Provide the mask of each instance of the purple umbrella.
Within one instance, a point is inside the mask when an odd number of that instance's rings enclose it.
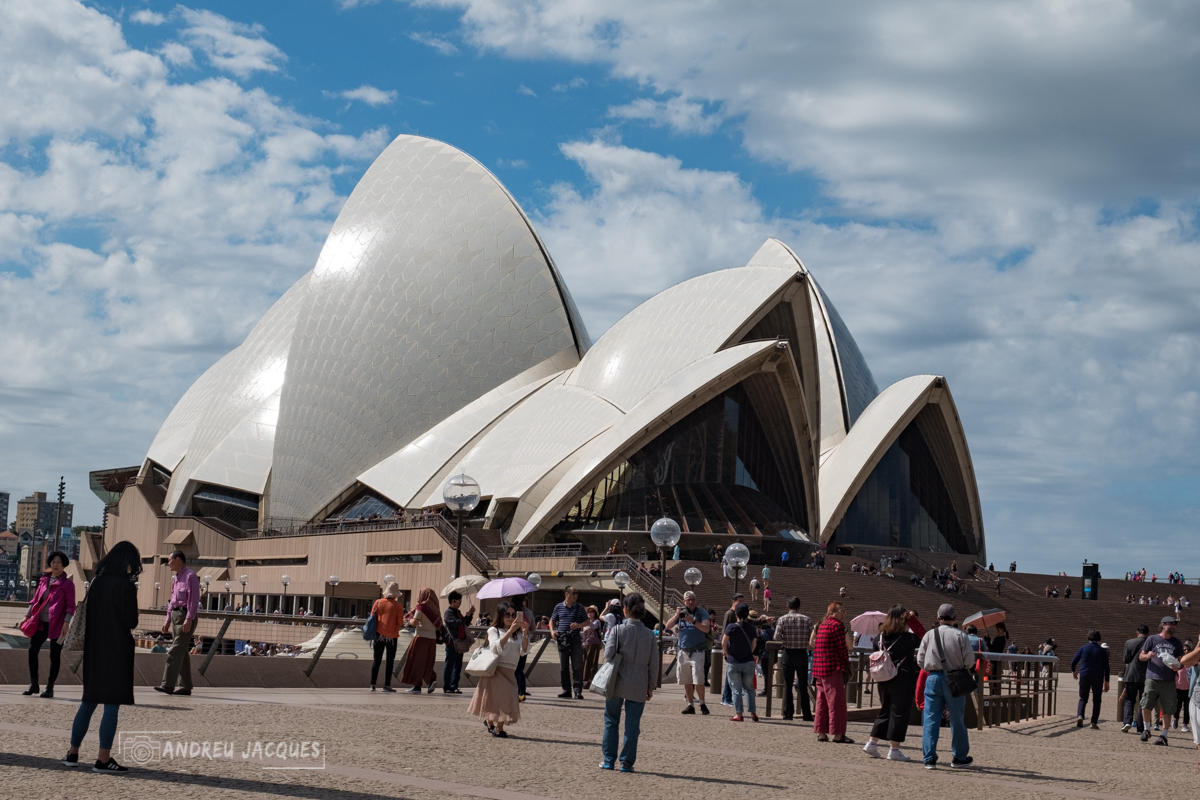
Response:
[[[523,578],[517,577],[507,577],[491,580],[480,589],[476,595],[477,599],[493,599],[528,594],[536,591],[536,587],[531,583]]]

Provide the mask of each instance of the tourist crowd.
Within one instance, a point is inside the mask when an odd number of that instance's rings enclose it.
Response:
[[[741,593],[735,593],[718,626],[716,611],[702,607],[691,590],[657,632],[645,626],[646,601],[635,591],[600,607],[581,604],[576,588],[569,585],[550,615],[538,621],[523,594],[504,598],[492,618],[479,617],[486,630],[480,643],[472,629],[476,610],[450,591],[444,607],[432,588],[422,588],[413,607],[405,610],[399,585],[389,582],[362,629],[374,648],[369,690],[390,692],[401,629],[413,634],[397,680],[412,694],[435,691],[437,647],[445,646],[442,692],[456,695],[464,669],[478,679],[467,713],[480,719],[491,736],[504,739],[521,718],[521,704],[528,696],[525,673],[532,635],[543,624],[558,653],[562,700],[581,700],[587,688],[605,697],[601,769],[633,772],[636,763],[641,721],[660,674],[658,634],[675,635],[677,682],[684,688],[684,715],[710,715],[707,694],[714,656],[724,661],[721,704],[732,708],[731,722],[759,722],[757,698],[764,693],[767,641],[778,641],[783,687],[783,719],[811,721],[818,742],[854,744],[847,734],[847,686],[851,678],[851,650],[856,649],[876,687],[879,710],[863,749],[867,756],[905,763],[909,721],[915,705],[921,720],[920,759],[926,769],[938,769],[941,729],[950,728],[950,767],[959,768],[973,764],[965,718],[966,697],[987,680],[990,694],[998,694],[1003,673],[1019,679],[1035,677],[1033,661],[1006,665],[985,654],[1018,652],[1003,622],[993,624],[995,635],[981,635],[975,625],[959,626],[955,605],[942,603],[931,629],[902,604],[892,606],[875,631],[851,633],[842,600],[829,602],[819,622],[802,613],[800,598],[791,597],[779,618],[769,616],[769,565],[751,583],[752,600],[761,589],[765,611],[752,610]],[[135,629],[138,619],[136,581],[144,563],[134,544],[120,541],[97,563],[81,625],[71,626],[78,607],[65,553],[51,553],[20,628],[30,637],[30,687],[23,694],[52,698],[64,641],[83,627],[83,694],[62,764],[78,766],[80,746],[98,706],[104,706],[94,771],[113,775],[128,771],[111,757],[120,706],[133,704]],[[1124,646],[1117,702],[1123,714],[1122,731],[1137,730],[1142,741],[1166,746],[1170,730],[1191,733],[1198,747],[1200,649],[1175,637],[1178,616],[1163,617],[1154,636],[1145,625]],[[166,621],[153,649],[168,655],[158,692],[187,695],[193,691],[190,656],[200,654],[194,631],[200,594],[198,577],[178,550],[167,559],[173,577]],[[1076,725],[1099,728],[1102,696],[1110,690],[1114,658],[1098,631],[1092,631],[1070,661],[1079,689]],[[295,656],[297,647],[261,644],[244,649],[246,655]],[[43,642],[50,642],[50,670],[44,691],[40,689],[38,653]],[[1038,647],[1038,655],[1056,656],[1057,644],[1052,637]]]

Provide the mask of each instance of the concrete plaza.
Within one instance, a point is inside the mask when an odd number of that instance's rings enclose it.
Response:
[[[0,796],[31,798],[125,797],[141,793],[169,793],[172,798],[427,798],[480,797],[498,800],[711,797],[733,798],[868,797],[877,794],[985,799],[1031,797],[1156,798],[1195,790],[1197,755],[1188,735],[1174,734],[1170,748],[1154,747],[1122,733],[1113,718],[1115,694],[1109,693],[1101,731],[1076,728],[1072,717],[1062,716],[970,733],[976,768],[949,770],[949,730],[943,730],[941,769],[929,773],[919,763],[920,732],[911,728],[907,747],[913,764],[869,759],[861,750],[869,725],[851,721],[849,733],[858,746],[816,742],[809,725],[779,721],[728,723],[728,710],[714,703],[712,716],[681,716],[682,694],[676,685],[663,688],[645,711],[636,775],[599,771],[602,707],[593,694],[583,701],[558,700],[551,689],[537,689],[507,740],[493,738],[466,711],[470,696],[372,694],[364,690],[204,689],[189,697],[169,697],[138,687],[136,706],[122,708],[119,731],[125,736],[147,730],[154,741],[221,743],[214,758],[171,755],[138,767],[114,747],[114,756],[132,768],[126,777],[91,774],[100,709],[80,753],[87,768],[69,769],[60,765],[81,689],[64,685],[53,700],[21,697],[21,686],[0,686],[0,736]],[[253,743],[308,742],[324,746],[324,760],[256,758]],[[1059,708],[1074,708],[1065,690]],[[323,769],[276,769],[323,764]]]

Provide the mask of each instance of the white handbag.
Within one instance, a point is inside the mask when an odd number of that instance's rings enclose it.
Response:
[[[608,699],[615,697],[617,678],[616,672],[622,662],[622,655],[618,652],[612,660],[604,663],[593,676],[589,687],[590,691],[601,695]]]
[[[499,661],[499,656],[488,646],[477,649],[464,669],[466,674],[476,677],[491,677],[495,674]]]

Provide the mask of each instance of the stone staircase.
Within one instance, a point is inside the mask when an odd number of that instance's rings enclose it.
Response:
[[[895,602],[916,611],[927,626],[933,624],[938,607],[947,601],[955,605],[960,620],[977,611],[992,608],[1005,609],[1011,641],[1033,651],[1050,636],[1057,640],[1059,657],[1069,659],[1086,640],[1088,631],[1097,627],[1120,661],[1121,647],[1141,623],[1156,631],[1160,618],[1173,612],[1167,606],[1131,605],[1123,600],[1130,587],[1157,587],[1156,592],[1166,598],[1168,584],[1130,584],[1123,581],[1102,581],[1099,601],[1082,601],[1081,579],[1022,573],[1011,576],[1036,594],[1005,590],[997,598],[994,582],[968,580],[966,593],[950,594],[931,588],[914,587],[907,579],[912,572],[897,564],[895,579],[846,571],[850,559],[842,558],[842,571],[787,568],[771,565],[772,616],[786,613],[786,601],[793,595],[801,597],[801,612],[820,620],[829,602],[838,599],[839,588],[845,586],[850,596],[843,599],[849,620],[866,611],[887,611]],[[668,566],[668,587],[684,589],[683,572],[690,567],[699,567],[705,577],[695,589],[702,605],[723,614],[730,604],[734,581],[722,577],[720,563],[681,561]],[[1189,619],[1189,609],[1184,609],[1177,635],[1182,639],[1198,639],[1200,613]],[[1061,591],[1068,580],[1072,582],[1073,598],[1046,599],[1041,592],[1046,584],[1057,583]],[[749,578],[760,577],[761,565],[749,565],[747,578],[739,582],[739,589],[749,598]],[[750,603],[752,609],[764,610],[761,600]]]

